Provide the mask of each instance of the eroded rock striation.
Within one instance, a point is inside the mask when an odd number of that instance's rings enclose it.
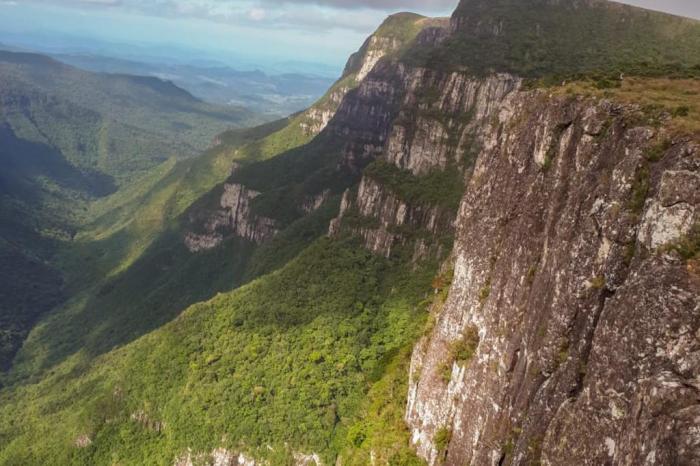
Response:
[[[196,217],[192,219],[192,223],[202,225],[204,231],[199,233],[189,232],[185,235],[185,244],[191,252],[198,252],[219,246],[226,236],[233,235],[259,244],[271,238],[277,233],[274,220],[256,215],[252,212],[251,203],[260,193],[250,190],[239,184],[223,184],[223,193],[220,198],[220,209],[208,215],[204,221],[200,218]]]
[[[446,303],[438,310],[436,328],[416,346],[412,359],[407,419],[418,454],[433,464],[694,464],[700,457],[700,333],[700,276],[676,254],[664,252],[664,246],[683,240],[699,221],[700,155],[697,145],[684,138],[673,139],[662,129],[636,126],[631,116],[637,108],[581,98],[557,97],[534,91],[516,93],[500,104],[497,121],[488,127],[458,214],[453,285]],[[478,344],[470,360],[456,361],[455,351],[472,327],[478,332]],[[648,152],[661,144],[665,149],[659,161],[649,160]]]
[[[522,80],[506,74],[495,75],[486,79],[476,79],[460,72],[444,73],[421,68],[387,64],[379,64],[354,93],[350,94],[340,109],[330,129],[339,133],[360,135],[345,146],[344,164],[364,167],[370,161],[377,161],[392,168],[365,171],[358,188],[345,193],[338,218],[332,222],[329,231],[332,237],[349,230],[360,236],[370,250],[388,257],[397,245],[412,247],[414,260],[442,253],[446,244],[432,244],[430,238],[453,235],[456,205],[449,202],[451,198],[460,198],[464,183],[471,175],[474,159],[483,144],[482,140],[501,103],[521,86]],[[375,130],[358,131],[357,126],[349,130],[349,123],[358,121]],[[452,193],[445,191],[444,181],[453,181]],[[404,178],[403,186],[395,186],[396,178]],[[445,179],[445,172],[450,172],[454,177]],[[361,120],[360,114],[370,115]]]

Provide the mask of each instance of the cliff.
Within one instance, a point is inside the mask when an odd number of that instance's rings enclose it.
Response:
[[[369,161],[374,159],[386,136],[387,125],[392,119],[392,102],[388,95],[391,91],[381,83],[378,89],[372,88],[372,81],[365,78],[381,60],[394,58],[416,41],[423,43],[436,43],[448,24],[447,19],[433,19],[410,13],[399,13],[389,17],[348,61],[342,76],[320,100],[309,109],[293,117],[283,128],[237,152],[254,152],[253,160],[266,158],[264,147],[271,147],[269,156],[293,163],[298,166],[283,169],[278,179],[273,179],[256,166],[246,172],[246,161],[234,163],[227,183],[217,188],[214,201],[198,204],[190,212],[182,242],[194,253],[210,250],[220,245],[227,237],[234,236],[259,244],[272,238],[292,220],[315,212],[331,197],[336,194],[338,184],[326,179],[314,182],[314,188],[298,192],[297,186],[281,186],[292,171],[302,164],[298,159],[306,157],[316,149],[333,153],[337,144],[328,139],[335,136],[343,146],[343,168],[350,172],[342,184],[352,184],[356,175]],[[315,160],[310,169],[299,174],[292,184],[298,184],[314,177],[321,162]],[[267,205],[269,197],[278,197],[283,190],[286,202],[273,201],[275,206],[266,210],[269,215],[260,215],[254,205]],[[276,166],[269,171],[279,170],[279,161],[271,160],[269,165]],[[315,176],[328,178],[328,172]]]
[[[428,60],[418,67],[412,57],[407,61],[379,63],[342,105],[331,127],[365,115],[365,123],[375,129],[354,146],[346,147],[345,160],[358,166],[366,165],[359,186],[345,191],[339,215],[330,225],[330,236],[359,236],[367,249],[386,257],[407,254],[412,262],[448,254],[452,229],[456,228],[452,285],[447,302],[434,305],[435,328],[416,345],[412,358],[406,418],[417,453],[432,464],[692,464],[700,458],[700,437],[693,427],[698,419],[700,296],[697,257],[700,162],[697,141],[670,128],[671,113],[609,99],[526,89],[516,74],[481,73],[483,62],[467,61],[470,71],[449,71]],[[473,5],[468,16],[465,1],[452,20],[452,36],[440,38],[436,56],[476,37],[480,48],[469,53],[491,53],[483,37],[502,38],[520,27],[512,15],[519,7],[507,2],[495,2],[499,21],[489,26],[477,9],[493,12],[494,3]],[[583,14],[620,12],[634,23],[620,32],[627,41],[635,29],[673,23],[697,36],[697,22],[602,2],[539,2],[546,13],[566,14],[565,21],[577,21],[571,11]],[[446,191],[431,199],[422,188],[433,189],[431,176],[456,171],[466,186],[458,212],[445,203]],[[545,15],[545,41],[560,35]],[[519,70],[493,61],[488,67]],[[548,70],[566,75],[577,68]],[[613,58],[619,52],[619,43],[608,50]]]
[[[392,40],[372,37],[348,65],[358,84],[337,95],[338,106],[313,129],[320,134],[294,161],[301,163],[313,147],[328,151],[324,170],[299,174],[295,182],[314,186],[297,206],[307,214],[338,193],[338,178],[350,185],[343,190],[339,214],[328,227],[331,238],[358,237],[367,249],[386,258],[405,258],[409,264],[448,257],[455,274],[446,303],[437,302],[430,311],[436,324],[413,349],[405,418],[415,450],[431,464],[587,464],[691,464],[700,457],[700,439],[692,427],[698,414],[698,293],[697,263],[684,245],[697,243],[699,164],[696,140],[670,128],[671,115],[609,96],[594,97],[533,87],[520,66],[484,61],[485,44],[522,31],[512,15],[519,7],[496,1],[496,23],[487,4],[472,5],[481,16],[464,16],[464,5],[453,17],[451,30],[427,28],[416,36],[415,49],[430,49],[432,58],[454,49],[454,44],[478,40],[479,48],[464,56],[465,70],[436,66],[435,61],[416,61],[412,49],[397,58],[371,50],[399,50]],[[645,24],[675,22],[693,30],[695,23],[598,2],[538,3],[549,14],[583,13],[621,11]],[[561,34],[546,15],[542,24],[545,43]],[[552,72],[563,75],[580,71],[572,65]],[[481,30],[469,26],[474,19]]]
[[[697,144],[686,138],[673,139],[661,129],[632,124],[635,108],[582,98],[551,97],[542,92],[519,92],[502,105],[479,158],[458,213],[453,285],[445,305],[434,309],[437,321],[434,331],[417,345],[412,358],[410,388],[406,419],[412,429],[412,443],[431,464],[572,464],[691,464],[698,459],[700,438],[692,427],[698,415],[699,342],[697,338],[700,283],[695,264],[686,261],[670,247],[697,233],[700,160]],[[460,360],[458,354],[470,332],[478,335],[469,356]]]

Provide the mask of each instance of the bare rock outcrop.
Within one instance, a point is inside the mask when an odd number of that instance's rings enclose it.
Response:
[[[197,232],[187,232],[184,239],[186,247],[192,252],[197,252],[214,248],[220,244],[226,236],[233,235],[260,244],[270,239],[277,233],[274,220],[256,215],[252,210],[251,202],[261,193],[249,189],[239,184],[224,184],[223,193],[220,198],[220,209],[208,214],[208,218],[204,219],[196,216],[190,220],[193,225],[202,227],[203,231]]]
[[[461,73],[443,73],[420,68],[410,69],[401,64],[383,63],[376,66],[357,90],[350,94],[341,107],[329,130],[350,139],[344,147],[344,165],[352,167],[361,167],[378,158],[413,176],[415,184],[419,184],[429,174],[453,170],[466,180],[470,175],[474,157],[483,143],[483,138],[502,103],[521,87],[521,80],[505,73],[484,79],[475,79]],[[345,192],[339,217],[332,222],[329,232],[331,236],[337,236],[347,229],[362,237],[368,250],[388,257],[398,245],[412,247],[414,260],[441,254],[445,246],[429,239],[439,236],[451,236],[457,208],[409,198],[383,182],[365,174],[357,190]],[[359,217],[360,222],[348,222],[349,217],[355,220]]]
[[[406,418],[416,450],[431,464],[625,464],[696,464],[700,457],[700,278],[692,267],[665,247],[690,235],[700,219],[699,191],[700,157],[697,146],[684,138],[667,143],[660,161],[645,157],[649,150],[668,140],[663,128],[636,127],[627,116],[636,109],[603,101],[547,95],[543,92],[520,92],[500,104],[497,121],[489,125],[456,220],[455,269],[453,285],[432,333],[416,345],[412,360]],[[473,357],[466,361],[456,361],[455,352],[471,328],[479,333]]]

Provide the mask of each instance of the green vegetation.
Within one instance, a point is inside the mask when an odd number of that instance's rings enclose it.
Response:
[[[700,22],[604,1],[590,0],[586,2],[533,0],[462,0],[453,17],[460,25],[457,34],[437,47],[424,47],[413,50],[403,58],[411,64],[420,64],[439,69],[467,69],[476,75],[494,72],[509,72],[529,78],[545,78],[549,82],[558,82],[571,77],[597,74],[602,76],[600,88],[614,87],[614,79],[622,73],[640,76],[698,76],[700,72],[700,59],[696,53],[700,48]]]
[[[601,275],[599,276],[593,277],[590,281],[591,288],[598,290],[603,289],[606,285],[606,280],[605,276]]]
[[[670,252],[672,251],[676,253],[684,260],[688,262],[700,260],[700,222],[698,222],[693,225],[690,232],[682,237],[677,241],[667,245],[662,248],[662,251],[666,252]]]
[[[157,183],[173,183],[176,177],[186,175],[185,161],[179,165],[174,160],[192,156],[209,145],[218,132],[255,121],[255,117],[243,109],[218,107],[202,103],[171,84],[155,79],[90,73],[66,66],[40,55],[0,52],[0,164],[2,168],[0,175],[0,254],[4,259],[0,274],[5,289],[0,295],[0,367],[5,368],[32,326],[40,316],[72,294],[63,289],[66,282],[69,287],[79,281],[92,283],[102,269],[75,263],[64,265],[62,256],[75,258],[75,254],[66,252],[66,244],[72,251],[82,248],[80,238],[91,237],[83,231],[91,228],[102,241],[110,231],[123,230],[126,223],[146,222],[140,215],[135,222],[133,217],[144,212],[138,205]],[[152,207],[164,205],[146,202],[150,209],[147,228],[134,229],[133,236],[122,235],[118,245],[100,244],[100,250],[111,252],[102,262],[115,264],[117,256],[134,258],[137,251],[143,251],[157,234],[156,219],[167,217],[167,211],[159,212]],[[83,280],[63,279],[62,274],[81,274]],[[191,163],[199,177],[208,172],[197,167],[203,162]],[[213,186],[207,181],[204,192]]]
[[[439,206],[456,211],[459,206],[464,188],[464,180],[460,170],[455,169],[435,170],[423,176],[415,176],[409,171],[400,169],[387,161],[380,159],[369,165],[365,171],[365,175],[370,177],[397,194],[402,199],[413,204],[422,204]]]
[[[432,287],[440,303],[445,303],[447,299],[452,282],[454,278],[454,269],[452,267],[445,271],[446,272],[441,273],[435,277],[432,283]]]
[[[372,36],[379,39],[388,39],[394,41],[401,46],[397,50],[393,50],[388,56],[388,58],[399,56],[410,49],[414,40],[421,31],[427,27],[444,25],[445,21],[438,19],[427,18],[423,16],[412,13],[398,13],[387,18]],[[362,61],[371,45],[371,38],[365,42],[360,50],[351,56],[344,72],[344,77],[349,77],[359,72],[362,66]]]
[[[644,156],[646,160],[652,163],[658,162],[664,157],[668,150],[672,147],[673,143],[670,139],[663,139],[662,141],[651,147],[645,152]]]
[[[526,277],[526,283],[527,281],[528,286],[532,286],[536,277],[538,270],[538,265],[533,265],[529,267]]]
[[[0,462],[81,464],[117,461],[129,464],[166,464],[189,447],[202,452],[221,446],[237,449],[241,442],[258,455],[267,456],[265,445],[281,448],[288,441],[302,451],[318,451],[330,463],[341,450],[360,448],[367,439],[380,442],[379,437],[351,435],[351,428],[363,419],[378,428],[389,422],[396,426],[399,407],[379,408],[406,383],[399,378],[399,367],[405,367],[406,348],[419,333],[427,312],[415,304],[429,287],[432,268],[412,272],[399,263],[392,263],[369,254],[354,244],[321,240],[280,270],[243,288],[196,305],[174,321],[118,350],[82,364],[84,350],[54,369],[37,385],[18,386],[14,391],[4,392],[0,410]],[[144,411],[149,418],[165,424],[161,432],[149,431],[130,417],[136,411]],[[85,450],[68,447],[83,433],[93,440]],[[23,411],[42,410],[43,416],[22,416]],[[46,435],[46,441],[31,446],[35,435]],[[377,414],[365,420],[361,410],[371,410]],[[387,443],[392,455],[406,455]],[[59,433],[53,428],[59,419],[63,427]]]
[[[479,290],[479,294],[478,296],[479,302],[483,305],[489,297],[491,293],[491,281],[492,280],[488,279],[487,280],[483,287]]]
[[[556,356],[556,360],[557,366],[561,366],[568,360],[570,352],[570,344],[568,339],[563,339],[559,346]]]
[[[673,133],[684,134],[700,134],[700,79],[686,79],[626,77],[619,81],[620,85],[612,89],[600,90],[596,88],[592,79],[576,80],[551,89],[560,94],[579,95],[585,95],[614,100],[622,103],[639,105],[640,109],[638,121],[632,123],[647,124],[658,126],[663,122]]]
[[[345,446],[340,455],[343,460],[343,464],[361,466],[365,466],[373,456],[377,464],[386,464],[392,466],[420,466],[425,463],[418,458],[409,446],[409,433],[404,421],[404,410],[407,402],[408,384],[407,376],[409,369],[412,346],[408,345],[400,350],[387,366],[383,377],[371,386],[362,405],[356,414],[356,421],[348,428]]]
[[[81,211],[66,213],[66,226],[56,236],[52,260],[65,276],[66,303],[34,327],[9,371],[0,377],[0,463],[40,464],[50,462],[65,464],[171,464],[174,457],[191,449],[204,452],[222,446],[281,464],[294,452],[319,452],[329,464],[340,454],[351,464],[366,464],[370,450],[392,464],[422,464],[410,451],[402,417],[409,349],[421,331],[427,315],[424,299],[436,264],[424,264],[412,271],[401,258],[386,261],[372,256],[353,242],[320,240],[338,209],[339,193],[356,183],[359,175],[337,170],[341,141],[319,136],[316,140],[302,128],[308,117],[304,114],[248,130],[230,130],[219,137],[216,145],[197,158],[164,157],[152,165],[143,149],[123,149],[138,159],[138,169],[127,173],[119,163],[109,167],[117,182],[96,201],[88,180],[75,189]],[[182,235],[192,213],[216,207],[222,182],[229,180],[264,192],[253,204],[255,212],[275,218],[283,231],[262,247],[231,237],[213,251],[191,254],[183,247]],[[300,200],[327,190],[332,196],[320,210],[304,217],[299,210]],[[89,150],[63,156],[69,166],[92,164]],[[100,128],[83,127],[84,134],[108,134]],[[56,134],[75,134],[80,121]],[[28,124],[18,139],[29,137],[33,128]],[[319,105],[335,106],[328,95]],[[337,85],[354,85],[351,76]],[[55,433],[56,422],[65,427]],[[60,119],[53,113],[46,121]]]
[[[473,358],[480,341],[478,330],[475,326],[469,326],[464,332],[461,339],[459,339],[452,349],[452,353],[454,357],[455,362],[460,365],[465,365]]]
[[[452,370],[455,363],[462,368],[469,363],[476,353],[480,340],[478,329],[474,326],[469,326],[464,331],[460,338],[451,345],[447,354],[447,358],[440,366],[438,371],[444,383],[450,383],[452,376]]]
[[[446,455],[452,435],[452,431],[446,427],[441,427],[436,433],[434,439],[434,444],[439,456],[444,459]]]
[[[623,257],[623,261],[625,265],[629,267],[634,259],[637,253],[637,246],[636,239],[635,239],[628,242],[625,246]]]
[[[183,157],[193,156],[210,145],[216,135],[228,129],[260,121],[248,111],[234,107],[219,107],[201,102],[171,83],[154,78],[92,73],[67,66],[40,55],[6,52],[0,52],[0,99],[3,103],[2,119],[20,139],[56,148],[70,164],[81,169],[104,174],[116,179],[118,185],[134,181],[151,168],[172,156]]]
[[[629,210],[634,214],[638,216],[642,214],[649,193],[650,185],[650,170],[647,164],[641,164],[637,169],[635,173],[635,177],[633,181],[631,195],[628,205]]]
[[[13,55],[0,68],[0,79],[24,83],[0,90],[0,110],[7,143],[0,151],[6,172],[0,173],[0,214],[13,220],[0,226],[0,279],[14,279],[0,294],[0,366],[13,366],[0,377],[0,464],[168,464],[187,451],[208,452],[220,447],[285,465],[293,453],[318,453],[326,464],[365,465],[374,457],[379,464],[409,466],[423,464],[409,448],[409,435],[403,421],[411,347],[432,324],[427,309],[446,301],[453,270],[437,274],[438,260],[414,264],[400,246],[389,260],[369,253],[350,235],[327,239],[328,222],[337,214],[341,192],[356,188],[361,171],[410,203],[457,211],[464,187],[463,176],[452,166],[417,177],[382,160],[350,169],[340,164],[344,137],[308,131],[309,112],[247,130],[229,130],[198,158],[187,157],[213,140],[213,132],[245,120],[245,116],[207,107],[162,81],[118,76],[97,82],[94,76],[26,55]],[[487,17],[482,26],[469,29],[470,17],[461,35],[429,52],[406,53],[405,60],[458,69],[471,62],[471,72],[516,71],[531,78],[589,73],[583,62],[602,72],[574,84],[588,87],[593,95],[627,97],[656,81],[615,77],[620,65],[644,75],[668,69],[693,75],[692,60],[685,49],[697,46],[694,23],[649,14],[634,23],[634,41],[616,31],[619,22],[596,6],[581,10],[581,24],[568,31],[578,46],[589,30],[600,33],[590,47],[571,47],[567,40],[554,44],[570,26],[568,4],[547,2],[543,16],[535,21],[520,1],[465,1],[457,14],[470,16],[468,5]],[[240,183],[261,193],[252,203],[253,213],[274,219],[281,232],[263,246],[229,236],[215,249],[192,254],[181,241],[196,216],[217,210],[224,182]],[[667,115],[676,123],[688,124],[700,109],[691,94],[683,101],[680,88],[670,86],[642,108],[643,118],[659,122]],[[450,348],[441,373],[448,382],[455,364],[463,368],[474,359],[480,343],[478,329],[470,325]],[[650,167],[670,148],[664,139],[651,148],[633,183],[629,210],[640,214],[650,188]],[[404,13],[388,19],[376,34],[409,44],[423,26],[442,24]],[[339,103],[333,93],[356,86],[357,59],[315,109],[334,110]],[[697,260],[697,229],[670,248],[689,261]],[[649,41],[661,38],[660,50],[673,38],[678,65],[661,53],[649,59]],[[452,436],[445,426],[437,431],[433,442],[444,459]],[[300,205],[320,193],[329,194],[322,208],[307,216]],[[152,115],[144,105],[128,113],[124,107],[148,102],[163,108],[166,115]],[[375,221],[350,210],[344,220],[365,227]],[[491,17],[503,22],[504,34],[489,34]],[[488,279],[477,296],[483,305],[492,293]],[[402,234],[444,240],[406,226]],[[57,76],[50,89],[41,75],[49,68]],[[9,104],[18,94],[30,97],[28,106]],[[59,304],[57,311],[37,323],[38,313]],[[555,357],[563,364],[570,350],[562,345]],[[625,15],[638,19],[639,11],[619,7]],[[526,278],[531,285],[538,270],[533,264]],[[460,163],[467,166],[473,161],[474,147]],[[612,46],[608,59],[594,47]],[[458,126],[472,119],[466,114],[456,116]],[[423,98],[430,102],[436,90],[426,89]],[[531,35],[533,26],[541,28],[543,35]],[[25,344],[15,357],[17,343]]]
[[[7,370],[18,348],[26,337],[30,328],[41,315],[60,303],[63,298],[61,276],[57,271],[43,263],[9,247],[0,247],[0,281],[3,285],[0,289],[0,371]]]

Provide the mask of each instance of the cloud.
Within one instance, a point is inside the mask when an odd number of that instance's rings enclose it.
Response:
[[[81,3],[90,5],[113,6],[118,6],[122,4],[122,0],[77,0],[77,3]]]
[[[364,34],[371,32],[387,14],[399,11],[414,10],[427,14],[439,9],[439,14],[447,14],[454,8],[459,0],[206,0],[28,0],[33,3],[96,9],[105,8],[150,16],[184,19],[189,18],[213,21],[234,26],[249,26],[259,28],[279,28],[310,32],[325,32],[342,29]]]
[[[84,10],[93,9],[109,9],[156,17],[205,20],[233,26],[245,26],[259,28],[291,29],[310,33],[343,30],[365,34],[371,32],[387,14],[399,11],[413,11],[429,15],[448,15],[458,4],[460,0],[26,0],[32,3],[67,6],[77,6]],[[700,2],[696,0],[664,0],[663,10],[691,16],[700,16]],[[658,0],[621,0],[626,3],[655,8],[662,8]]]
[[[261,8],[254,8],[249,11],[248,15],[251,20],[256,21],[261,21],[265,19],[267,15],[265,10]]]
[[[212,19],[230,19],[237,15],[255,21],[260,21],[274,12],[293,11],[303,7],[305,11],[310,8],[331,11],[355,11],[364,10],[385,13],[389,13],[408,10],[415,10],[425,13],[438,12],[444,15],[455,8],[459,0],[28,0],[31,2],[67,6],[98,7],[121,7],[126,10],[152,15],[168,16],[173,15],[188,15]]]
[[[439,11],[451,10],[456,7],[459,0],[264,0],[264,3],[282,5],[315,5],[334,8],[347,9],[370,9],[394,12],[404,10]]]

